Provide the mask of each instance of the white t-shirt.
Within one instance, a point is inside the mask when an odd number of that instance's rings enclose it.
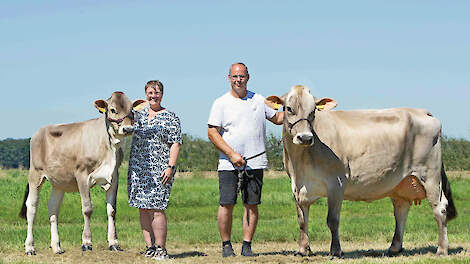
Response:
[[[246,158],[251,157],[265,151],[265,132],[266,130],[265,119],[274,117],[276,111],[267,106],[264,102],[264,97],[251,91],[247,91],[247,96],[241,99],[233,97],[229,92],[218,98],[213,103],[207,124],[214,126],[221,127],[220,134],[226,143],[235,151]],[[268,167],[266,153],[255,158],[248,160],[247,165],[247,169],[263,169]],[[236,169],[225,154],[220,151],[219,158],[218,170],[232,170]]]

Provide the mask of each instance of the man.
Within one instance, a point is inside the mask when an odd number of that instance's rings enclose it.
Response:
[[[265,118],[277,125],[281,125],[283,121],[283,112],[278,113],[266,105],[262,96],[246,89],[249,78],[248,69],[243,63],[236,63],[230,66],[228,78],[231,84],[231,90],[215,100],[211,110],[208,122],[208,138],[220,151],[218,167],[219,187],[220,198],[219,202],[218,221],[219,230],[222,241],[222,257],[235,256],[230,240],[232,224],[232,213],[237,197],[237,189],[239,178],[239,172],[243,173],[243,183],[241,187],[242,199],[245,209],[243,219],[243,243],[241,255],[246,256],[255,256],[251,249],[251,242],[256,229],[258,218],[258,205],[261,201],[261,194],[263,175],[263,169],[267,168],[267,158],[265,152]]]

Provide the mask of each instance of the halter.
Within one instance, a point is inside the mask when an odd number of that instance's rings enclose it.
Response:
[[[287,125],[289,129],[289,133],[291,134],[291,131],[294,126],[301,121],[307,121],[308,124],[311,132],[313,132],[313,128],[310,120],[306,118],[302,118],[298,120],[291,124],[292,123],[287,122]]]
[[[114,122],[118,124],[119,124],[125,119],[123,118],[115,119],[109,117],[107,118],[110,122]]]
[[[131,119],[132,120],[134,119],[132,113],[127,116],[123,118],[116,119],[110,118],[112,117],[107,116],[107,118],[110,122],[114,122],[118,124],[119,124],[127,117]]]
[[[313,134],[314,131],[311,123],[315,118],[315,113],[317,109],[317,107],[315,107],[313,113],[314,111],[314,115],[312,121],[311,121],[307,118],[301,118],[294,122],[295,123],[289,123],[287,120],[287,125],[289,129],[289,134],[291,134],[291,131],[294,126],[298,123],[305,120],[309,125],[310,130]],[[283,111],[285,112],[285,107],[284,105]]]

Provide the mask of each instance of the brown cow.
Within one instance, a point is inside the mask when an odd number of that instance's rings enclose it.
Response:
[[[444,255],[448,254],[447,221],[457,217],[441,156],[441,122],[424,109],[401,108],[377,110],[328,111],[336,106],[336,102],[330,98],[316,99],[305,86],[295,86],[283,97],[272,96],[267,98],[267,104],[273,107],[283,105],[285,109],[283,132],[284,166],[291,179],[292,189],[297,208],[300,231],[299,254],[309,254],[308,221],[310,205],[321,197],[328,197],[328,212],[327,221],[332,237],[330,254],[334,256],[342,256],[338,229],[340,217],[340,211],[343,199],[355,201],[369,201],[391,197],[393,204],[396,224],[394,237],[387,254],[392,255],[401,252],[406,220],[411,203],[427,198],[433,210],[438,226],[439,236],[437,254]]]
[[[121,140],[126,136],[132,134],[133,107],[139,107],[143,100],[137,100],[133,103],[121,92],[114,92],[108,100],[98,100],[94,102],[95,106],[103,115],[99,118],[77,123],[52,125],[43,127],[32,136],[30,143],[30,167],[27,186],[23,205],[19,216],[27,219],[28,225],[25,249],[26,255],[36,255],[33,243],[33,225],[36,214],[41,186],[46,179],[52,184],[52,190],[48,205],[51,230],[51,247],[54,253],[60,254],[64,252],[61,248],[57,229],[59,210],[65,192],[80,192],[82,204],[82,211],[84,219],[84,226],[82,238],[82,251],[92,250],[92,240],[90,226],[90,220],[93,209],[90,193],[90,188],[97,184],[103,188],[106,192],[108,223],[108,236],[109,250],[120,251],[115,228],[116,198],[118,186],[118,169],[122,160]]]

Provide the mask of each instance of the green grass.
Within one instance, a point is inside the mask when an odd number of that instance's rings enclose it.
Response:
[[[218,206],[218,179],[199,177],[177,178],[174,184],[167,213],[168,219],[168,242],[185,244],[220,243],[216,217]],[[260,207],[260,218],[255,237],[256,242],[292,242],[297,240],[299,231],[295,207],[290,189],[290,180],[286,176],[278,178],[268,178],[264,180],[262,203]],[[343,242],[367,242],[390,243],[394,230],[393,208],[389,198],[370,203],[344,201],[341,214],[340,235]],[[27,181],[27,171],[9,170],[7,177],[0,177],[0,194],[2,198],[0,205],[0,253],[12,250],[22,251],[26,232],[26,221],[18,217]],[[140,231],[138,210],[127,205],[127,167],[123,166],[120,170],[120,184],[118,196],[117,225],[119,240],[123,247],[141,248],[144,244]],[[470,179],[459,177],[451,180],[453,196],[459,215],[456,219],[448,224],[449,244],[470,242]],[[79,193],[67,193],[62,204],[59,220],[59,231],[62,247],[67,248],[80,247],[83,220]],[[411,206],[404,239],[405,245],[428,243],[432,246],[437,246],[437,226],[428,203],[424,200],[421,206]],[[92,219],[93,246],[106,248],[107,221],[105,199],[105,192],[96,186],[91,192],[94,208]],[[50,238],[47,204],[50,192],[50,185],[47,181],[43,186],[40,197],[40,202],[34,230],[35,246],[37,250],[49,250]],[[312,244],[318,243],[329,244],[330,233],[326,223],[327,208],[325,199],[321,199],[310,208],[309,231]],[[235,208],[233,226],[232,241],[240,242],[242,235],[241,227],[242,207],[240,201]]]

